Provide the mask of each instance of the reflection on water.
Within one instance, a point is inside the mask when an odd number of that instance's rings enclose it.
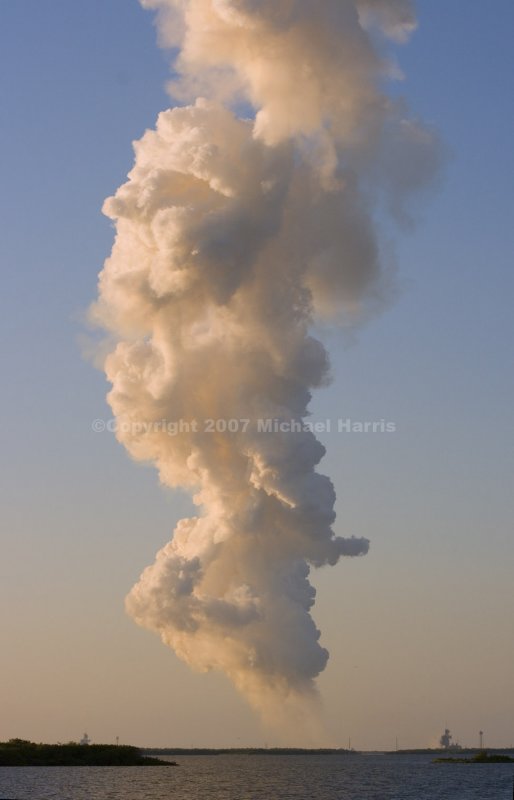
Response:
[[[302,756],[222,755],[216,756],[186,756],[179,759],[180,767],[106,767],[102,768],[62,767],[41,768],[37,767],[0,768],[0,798],[14,798],[18,800],[276,800],[440,800],[512,800],[513,765],[457,765],[434,764],[428,756],[373,756],[309,755]]]

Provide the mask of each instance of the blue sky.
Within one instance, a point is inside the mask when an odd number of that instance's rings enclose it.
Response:
[[[356,746],[384,747],[398,735],[407,745],[424,745],[447,724],[470,743],[480,727],[503,745],[512,742],[512,608],[513,349],[512,344],[513,250],[512,197],[514,111],[512,101],[514,6],[507,0],[493,2],[425,0],[418,3],[420,27],[410,43],[397,51],[406,80],[393,90],[404,94],[414,111],[440,131],[448,157],[437,184],[417,206],[418,226],[395,234],[400,290],[394,305],[348,340],[333,332],[327,335],[335,381],[312,402],[314,416],[394,420],[398,431],[390,437],[327,436],[324,468],[338,488],[339,531],[369,536],[373,544],[369,557],[320,574],[316,616],[333,659],[321,682],[334,735],[344,742],[351,733]],[[0,738],[66,739],[80,736],[85,727],[94,738],[157,744],[260,743],[261,733],[249,712],[220,676],[194,676],[153,638],[124,617],[123,596],[190,505],[186,498],[163,492],[153,471],[133,464],[112,436],[92,433],[91,420],[109,417],[104,377],[82,357],[83,314],[95,295],[96,276],[112,244],[112,229],[100,210],[104,198],[122,182],[132,163],[131,144],[167,105],[168,56],[156,47],[152,17],[133,0],[43,0],[3,3],[0,13],[2,195],[1,200],[3,285],[0,320],[4,378],[2,395],[2,514],[0,572],[0,628],[5,674],[0,692]],[[221,741],[214,719],[225,708],[228,740]],[[472,691],[480,681],[497,689]],[[180,735],[174,715],[180,709]]]

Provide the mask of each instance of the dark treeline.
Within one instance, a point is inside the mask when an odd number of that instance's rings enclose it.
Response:
[[[12,739],[7,742],[0,743],[0,766],[137,766],[160,765],[169,766],[173,762],[166,762],[153,758],[144,757],[139,748],[125,745],[113,745],[95,744],[83,745],[73,742],[65,744],[37,744],[23,739]]]
[[[145,748],[140,751],[148,755],[160,756],[181,755],[221,755],[225,754],[236,755],[328,755],[340,755],[355,754],[355,752],[343,749],[325,748],[308,749],[304,748],[282,748],[278,747],[274,748],[191,748],[169,747],[167,748]]]
[[[435,763],[463,763],[467,764],[498,763],[514,763],[514,759],[503,753],[490,753],[486,751],[481,751],[470,758],[443,757],[435,759]]]

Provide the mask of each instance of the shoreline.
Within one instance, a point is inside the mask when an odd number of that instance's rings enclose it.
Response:
[[[14,739],[0,743],[0,767],[33,767],[90,766],[94,767],[111,766],[177,766],[176,762],[166,761],[153,757],[144,755],[140,748],[127,745],[82,744],[72,742],[65,744],[52,744],[36,743],[19,739]]]

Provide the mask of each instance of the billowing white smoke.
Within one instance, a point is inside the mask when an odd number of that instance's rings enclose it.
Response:
[[[416,188],[430,168],[431,137],[413,121],[408,121],[377,88],[391,70],[373,48],[369,25],[400,41],[416,25],[409,0],[141,0],[146,7],[158,9],[162,42],[179,48],[174,96],[203,95],[192,104],[167,110],[135,146],[136,161],[127,181],[105,204],[104,212],[116,222],[116,241],[101,276],[95,316],[118,342],[104,364],[112,389],[108,398],[119,424],[118,438],[135,459],[155,462],[163,484],[191,488],[200,516],[180,521],[172,538],[127,597],[127,611],[139,624],[152,629],[195,670],[221,669],[265,717],[272,707],[314,693],[314,679],[324,668],[328,657],[310,613],[315,593],[308,580],[310,567],[336,563],[340,557],[367,553],[368,540],[334,537],[334,491],[331,480],[314,471],[325,451],[311,432],[281,433],[259,431],[258,420],[302,421],[307,416],[311,389],[328,380],[327,356],[322,344],[308,334],[317,315],[354,321],[380,303],[386,292],[370,203],[372,187],[402,191]],[[233,432],[209,431],[209,420],[232,420]],[[176,436],[169,434],[163,422],[189,421]],[[235,106],[244,107],[249,119],[234,114]]]

